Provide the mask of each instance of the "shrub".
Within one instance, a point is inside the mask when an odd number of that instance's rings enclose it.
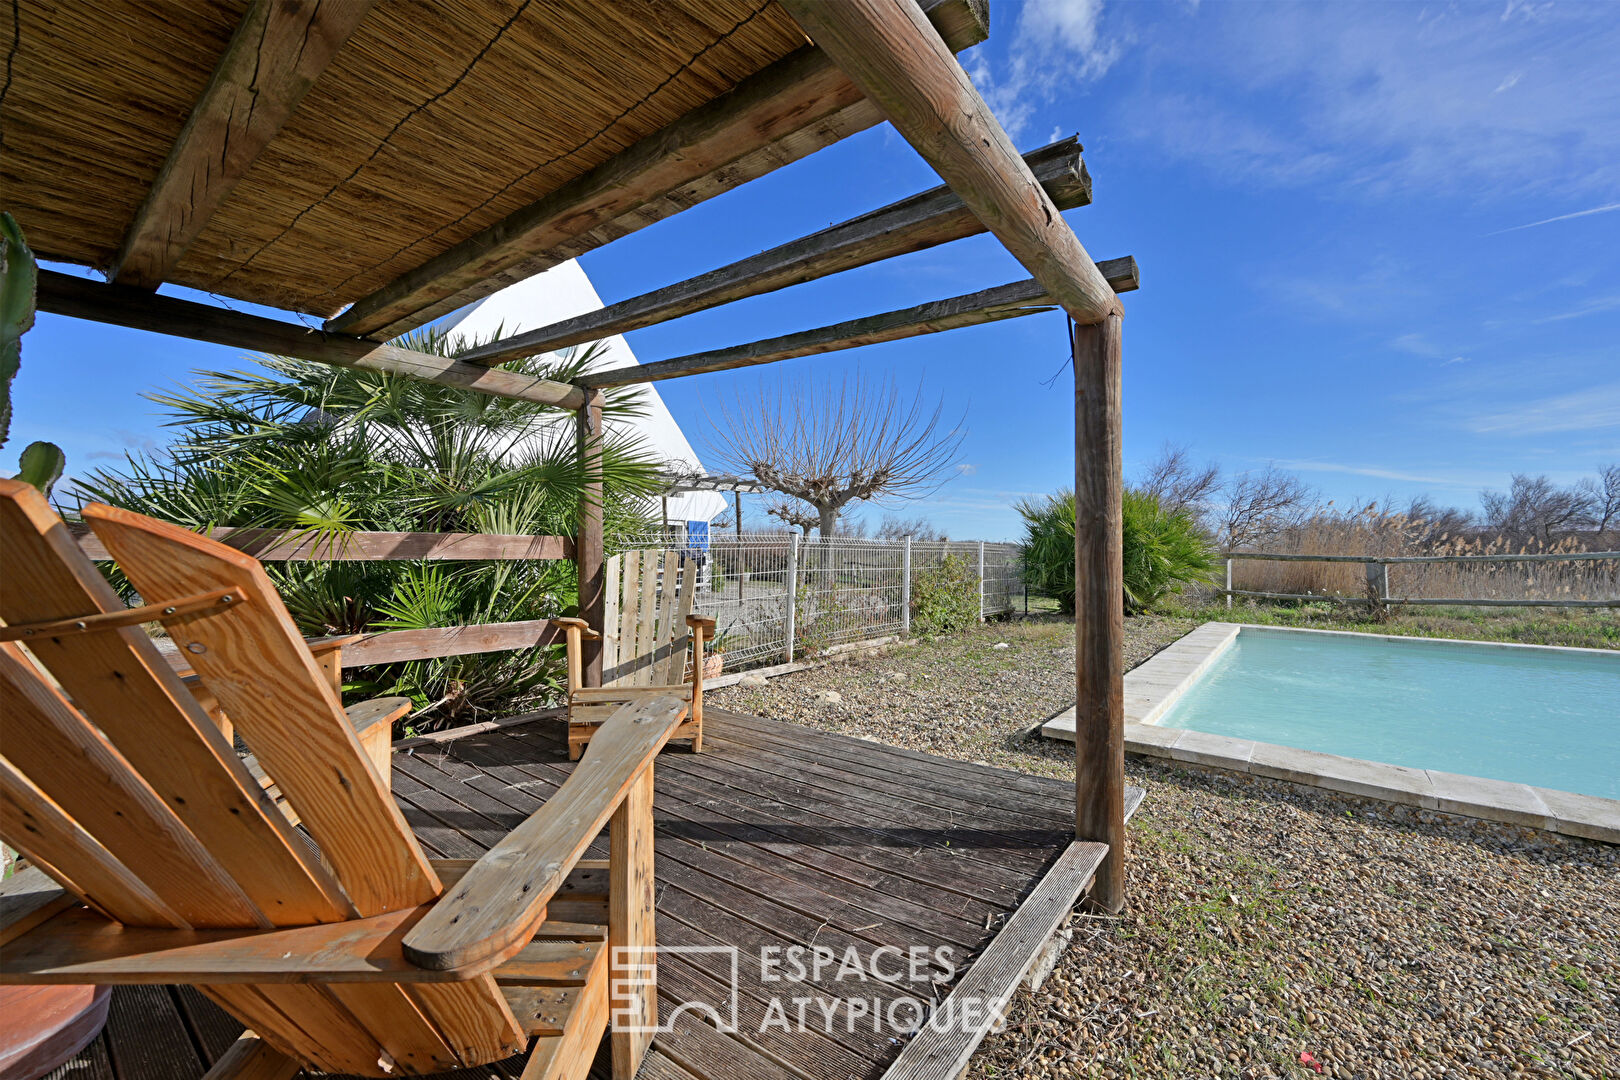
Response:
[[[1126,491],[1123,501],[1123,573],[1126,612],[1138,613],[1192,583],[1211,580],[1218,558],[1208,539],[1186,510],[1167,510],[1154,495],[1138,491]],[[1056,598],[1067,614],[1075,609],[1075,502],[1073,492],[1066,489],[1044,499],[1020,501],[1016,508],[1025,521],[1026,533],[1022,548],[1025,573],[1030,586]]]
[[[938,566],[914,570],[911,585],[911,628],[915,634],[938,635],[959,631],[978,623],[980,615],[979,583],[976,570],[964,559],[948,554]]]
[[[1188,584],[1211,581],[1217,564],[1215,549],[1187,511],[1166,509],[1154,495],[1128,490],[1123,497],[1123,574],[1126,611],[1133,614],[1149,608],[1167,596],[1179,593]]]

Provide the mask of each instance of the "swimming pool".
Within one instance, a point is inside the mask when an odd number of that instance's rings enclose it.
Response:
[[[1508,781],[1620,800],[1620,652],[1491,644],[1245,626],[1156,722],[1161,725],[1375,761]]]

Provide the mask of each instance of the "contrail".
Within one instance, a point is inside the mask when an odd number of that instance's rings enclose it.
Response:
[[[1500,235],[1507,232],[1517,231],[1556,222],[1608,212],[1620,209],[1620,203],[1612,203],[1606,205],[1550,218],[1501,230],[1486,234],[1488,236]]]

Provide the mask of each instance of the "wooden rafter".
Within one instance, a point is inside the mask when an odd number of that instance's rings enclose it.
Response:
[[[41,311],[339,366],[402,375],[491,395],[577,409],[586,395],[576,386],[399,348],[352,336],[327,333],[300,325],[165,296],[130,287],[100,283],[54,271],[39,270],[37,304]]]
[[[294,110],[371,7],[372,0],[343,0],[337,3],[314,0],[253,0],[126,234],[107,277],[121,284],[153,289],[159,286]]]
[[[818,0],[779,0],[816,43],[869,98],[1001,242],[1076,321],[1087,325],[1121,309],[1115,294],[1014,147],[1006,133],[959,64],[912,0],[843,0],[835,5]]]
[[[727,303],[983,232],[985,227],[948,187],[940,186],[721,268],[587,313],[493,343],[465,354],[469,362],[499,363],[627,332]],[[1025,160],[1060,210],[1088,204],[1092,189],[1077,140],[1069,138],[1026,155]]]
[[[752,366],[906,338],[1053,310],[1053,300],[1041,283],[1028,279],[969,294],[736,346],[646,364],[632,365],[587,373],[578,380],[579,385],[593,387],[627,385]],[[1126,257],[1099,264],[1099,269],[1113,287],[1125,292],[1137,288],[1139,283],[1135,258]]]
[[[743,81],[731,91],[671,123],[551,193],[451,247],[365,297],[327,322],[328,329],[378,338],[394,337],[527,277],[761,175],[881,121],[882,116],[823,53],[807,46]],[[932,0],[926,18],[934,21],[930,31],[958,51],[985,39],[987,28],[980,0]]]

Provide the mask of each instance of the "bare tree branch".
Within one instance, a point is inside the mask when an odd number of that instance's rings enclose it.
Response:
[[[965,431],[960,424],[941,431],[942,402],[927,410],[920,390],[907,402],[892,382],[855,378],[813,389],[802,383],[763,387],[752,401],[739,396],[729,405],[721,403],[721,423],[712,425],[716,450],[732,469],[752,473],[763,485],[816,508],[821,537],[835,535],[840,512],[851,502],[884,498],[920,498],[939,488],[952,474]]]

